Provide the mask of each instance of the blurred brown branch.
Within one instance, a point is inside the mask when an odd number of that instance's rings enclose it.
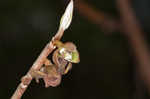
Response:
[[[87,3],[83,0],[75,0],[75,7],[82,16],[83,16],[89,20],[93,23],[98,25],[107,32],[113,32],[119,29],[120,29],[120,22],[111,16],[110,16],[103,12],[94,8],[93,6]]]
[[[138,71],[135,72],[141,73],[137,76],[141,79],[139,80],[144,80],[144,83],[148,86],[149,92],[150,90],[150,61],[149,50],[146,43],[144,36],[144,34],[142,30],[140,25],[137,20],[134,12],[130,4],[130,0],[116,0],[119,12],[120,12],[121,19],[117,20],[103,12],[94,8],[94,7],[87,3],[83,0],[76,0],[76,2],[75,6],[79,13],[83,16],[89,20],[93,23],[98,25],[101,28],[106,30],[106,29],[110,31],[111,32],[115,32],[113,31],[120,30],[122,33],[123,31],[128,39],[130,45],[131,43],[131,46],[134,52],[138,67],[137,68]]]
[[[133,49],[137,64],[137,70],[139,71],[141,79],[143,80],[150,92],[150,56],[146,41],[145,42],[144,34],[142,30],[140,25],[136,19],[135,13],[134,13],[132,8],[131,5],[130,0],[116,0],[119,12],[120,12],[121,20],[122,18],[122,22],[124,29],[123,29],[125,32],[126,37],[127,35],[128,40],[131,45],[132,49]]]

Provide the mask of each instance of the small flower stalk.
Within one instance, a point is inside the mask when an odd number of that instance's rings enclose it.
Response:
[[[27,89],[33,78],[35,79],[38,84],[40,78],[42,78],[43,79],[45,83],[45,87],[49,87],[50,86],[54,87],[58,86],[61,82],[62,76],[68,73],[69,69],[70,71],[72,67],[72,63],[79,63],[80,61],[79,54],[77,50],[76,45],[71,42],[62,43],[60,40],[63,35],[64,31],[70,26],[72,20],[73,12],[73,0],[70,0],[70,2],[67,7],[61,19],[59,29],[55,36],[52,39],[45,47],[39,56],[30,69],[25,76],[22,77],[21,82],[18,86],[16,90],[12,96],[11,99],[21,99],[21,98],[25,91]],[[47,58],[50,53],[52,53],[53,52],[52,63],[51,60]],[[57,50],[54,50],[55,49]]]

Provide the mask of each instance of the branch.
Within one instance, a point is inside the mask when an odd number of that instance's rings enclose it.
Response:
[[[55,49],[55,48],[51,41],[50,41],[43,50],[40,55],[34,63],[28,72],[23,78],[25,77],[26,81],[22,81],[18,86],[15,92],[11,98],[12,99],[20,99],[23,94],[27,88],[29,84],[30,84],[32,79],[33,79],[31,75],[30,74],[31,71],[34,70],[39,70],[44,63],[44,62],[49,54]],[[63,30],[59,31],[58,30],[57,35],[64,33],[63,32]],[[58,38],[56,37],[58,36],[54,37],[54,39],[58,39],[58,41],[60,37]]]
[[[108,15],[101,11],[99,11],[83,0],[76,0],[76,6],[75,6],[79,13],[93,23],[98,25],[102,28],[104,28],[112,32],[116,31],[117,30],[121,30],[119,31],[123,32],[123,28],[125,32],[130,44],[131,44],[133,50],[139,67],[137,67],[136,72],[140,72],[141,73],[140,76],[138,74],[138,78],[143,77],[142,78],[142,79],[148,87],[148,88],[150,92],[150,73],[149,69],[150,64],[149,60],[150,60],[148,48],[146,43],[144,39],[144,34],[141,28],[141,27],[137,21],[132,9],[128,0],[118,0],[116,1],[122,18],[122,20],[116,20]],[[120,22],[120,26],[119,24]]]
[[[116,0],[118,8],[119,9],[122,20],[122,23],[124,27],[124,31],[126,32],[125,36],[126,35],[133,50],[136,57],[136,62],[138,63],[138,67],[137,68],[140,73],[141,78],[147,86],[147,87],[149,90],[150,93],[150,56],[148,48],[143,34],[144,34],[139,23],[137,22],[136,17],[134,13],[132,8],[131,7],[129,0]]]
[[[42,66],[46,60],[48,55],[56,48],[53,43],[53,41],[58,40],[60,40],[63,35],[64,31],[68,28],[70,24],[72,19],[73,9],[73,0],[70,0],[70,2],[67,7],[65,12],[61,19],[60,26],[58,32],[56,34],[45,47],[37,59],[31,67],[27,73],[22,79],[20,84],[18,86],[16,90],[12,96],[11,99],[20,99],[25,91],[26,91],[27,88],[31,82],[33,78],[31,74],[31,72],[36,70],[40,70]]]

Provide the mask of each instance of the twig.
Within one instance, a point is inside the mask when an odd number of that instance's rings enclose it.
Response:
[[[53,46],[53,41],[58,40],[60,40],[63,35],[65,29],[66,30],[68,28],[70,24],[72,19],[73,7],[73,0],[70,0],[70,2],[63,16],[62,17],[60,24],[59,30],[58,31],[54,37],[50,41],[43,50],[37,59],[31,67],[27,74],[22,78],[21,82],[18,86],[15,92],[11,98],[12,99],[20,99],[27,88],[31,82],[33,78],[31,74],[31,72],[36,70],[40,70],[42,66],[47,58],[47,57],[55,48],[54,44]]]
[[[129,0],[116,0],[118,8],[119,9],[122,20],[123,25],[124,27],[124,31],[127,33],[125,34],[128,38],[129,42],[130,43],[136,57],[136,58],[138,65],[137,69],[140,73],[140,76],[141,78],[144,82],[149,90],[150,93],[150,56],[148,48],[146,43],[144,39],[143,31],[142,31],[141,27],[137,21],[136,18],[135,14],[133,13],[133,9],[131,7]]]
[[[12,99],[20,99],[23,94],[27,88],[29,84],[30,84],[32,79],[33,79],[31,75],[30,77],[30,72],[33,70],[39,70],[44,63],[44,62],[47,57],[55,48],[51,41],[50,41],[43,50],[40,55],[34,63],[28,72],[24,77],[25,77],[26,81],[22,81],[18,86],[15,92],[11,98]],[[61,38],[63,33],[65,31],[61,30],[57,32],[57,37],[56,35],[53,39],[61,40],[59,39]],[[60,33],[61,35],[61,36],[59,35]]]

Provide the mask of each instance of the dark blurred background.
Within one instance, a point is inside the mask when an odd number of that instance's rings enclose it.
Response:
[[[25,93],[22,98],[25,99],[132,99],[136,93],[135,67],[133,54],[125,36],[118,32],[114,32],[110,34],[105,32],[105,31],[95,24],[94,24],[78,13],[78,10],[74,10],[74,14],[72,23],[70,27],[66,30],[62,40],[63,42],[70,41],[74,42],[77,46],[80,53],[80,57],[81,61],[79,64],[73,64],[73,68],[67,75],[63,76],[62,82],[59,86],[55,88],[50,87],[45,89],[42,79],[38,85],[34,79]],[[0,83],[0,95],[1,99],[9,99],[15,90],[20,81],[20,78],[27,73],[28,70],[40,53],[49,40],[55,35],[59,26],[59,21],[69,1],[61,0],[0,0],[0,64],[1,68],[0,75],[1,78]],[[133,0],[132,5],[141,24],[146,34],[147,41],[150,42],[150,38],[148,33],[150,28],[149,26],[150,18],[150,0]],[[111,15],[114,17],[118,17],[118,9],[117,11],[115,0],[86,0],[86,2],[94,6],[98,10],[102,10],[102,11]],[[144,91],[142,91],[143,99],[149,99],[147,90],[143,87]]]

